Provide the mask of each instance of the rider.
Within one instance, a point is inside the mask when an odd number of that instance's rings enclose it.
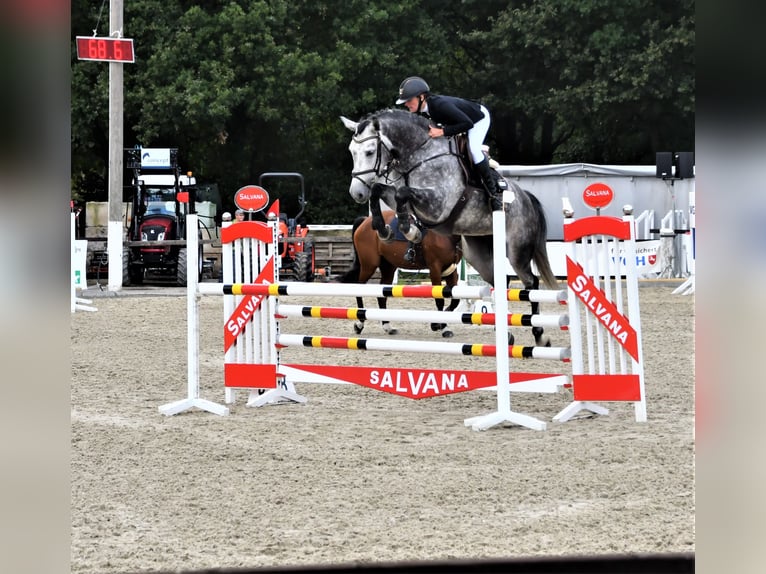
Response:
[[[421,77],[411,76],[402,81],[399,88],[399,96],[395,104],[403,104],[410,112],[424,115],[440,126],[431,125],[429,129],[430,138],[447,137],[466,131],[469,150],[474,165],[483,182],[485,191],[488,195],[490,207],[493,211],[502,209],[502,202],[494,179],[490,171],[489,161],[482,149],[482,145],[491,123],[490,114],[485,106],[476,102],[452,96],[431,94],[428,84]]]

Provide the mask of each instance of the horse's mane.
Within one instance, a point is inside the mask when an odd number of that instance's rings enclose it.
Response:
[[[386,136],[393,142],[405,148],[413,149],[423,144],[423,138],[429,127],[429,120],[419,114],[400,109],[383,109],[366,115],[359,121],[356,132],[357,135],[362,133],[371,122],[378,131],[384,123],[386,127]]]

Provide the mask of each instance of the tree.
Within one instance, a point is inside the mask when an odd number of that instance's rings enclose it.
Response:
[[[596,163],[653,163],[655,150],[693,150],[694,88],[694,5],[692,1],[539,0],[531,2],[412,0],[408,2],[303,0],[135,0],[125,4],[124,34],[135,39],[136,63],[125,65],[125,147],[178,147],[183,170],[193,170],[200,181],[217,182],[229,210],[234,192],[267,171],[295,171],[305,175],[308,200],[307,221],[349,221],[367,209],[351,202],[347,193],[351,163],[347,148],[349,135],[338,119],[341,114],[353,118],[393,105],[399,83],[407,75],[422,75],[436,91],[483,100],[494,114],[490,138],[495,157],[503,163],[591,162]],[[78,61],[72,49],[72,188],[81,198],[105,198],[108,157],[108,65]],[[108,26],[98,19],[98,8],[82,0],[72,0],[72,35],[86,35],[97,25],[104,36]]]
[[[652,2],[645,0],[628,0],[616,3],[608,0],[541,0],[515,4],[499,12],[490,31],[468,33],[469,40],[487,47],[487,65],[479,83],[487,88],[495,113],[494,127],[501,161],[511,163],[589,162],[596,163],[653,163],[656,150],[693,150],[694,119],[694,1]]]

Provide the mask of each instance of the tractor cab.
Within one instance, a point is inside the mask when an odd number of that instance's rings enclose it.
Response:
[[[279,201],[278,228],[278,235],[280,262],[280,277],[290,280],[309,282],[313,281],[315,277],[315,254],[313,237],[309,235],[309,226],[305,223],[303,215],[306,204],[303,174],[292,172],[267,172],[260,175],[259,180],[259,185],[263,186],[265,180],[270,181],[269,188],[269,195]]]
[[[131,188],[131,215],[128,227],[126,248],[123,258],[123,284],[142,284],[147,274],[168,278],[179,285],[185,285],[187,276],[186,229],[186,214],[194,213],[196,196],[196,182],[191,173],[181,175],[177,162],[177,148],[163,149],[135,148],[127,150],[127,166],[134,171]],[[201,248],[197,258],[201,274],[202,256]]]

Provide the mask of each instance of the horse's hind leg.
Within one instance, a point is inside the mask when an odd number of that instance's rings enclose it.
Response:
[[[452,273],[448,275],[445,280],[445,284],[451,287],[455,287],[459,282],[459,274],[457,266]],[[446,309],[446,311],[451,312],[455,310],[460,305],[461,299],[453,297],[451,300],[449,305]]]
[[[539,278],[531,272],[531,267],[528,262],[525,267],[521,264],[517,267],[512,262],[512,264],[525,288],[529,290],[537,290],[539,287]],[[551,347],[551,342],[549,337],[544,336],[544,327],[532,326],[532,332],[536,346]],[[532,316],[540,313],[540,304],[537,302],[530,302]]]
[[[370,245],[363,240],[363,229],[367,222],[361,224],[354,237],[354,244],[359,265],[358,283],[362,284],[366,284],[372,276],[382,261],[377,254],[377,240],[374,245]],[[364,328],[364,320],[359,320],[355,321],[353,329],[356,334],[361,334]],[[362,297],[356,297],[357,306],[362,309],[364,305]],[[374,231],[371,237],[375,238]]]
[[[544,336],[544,331],[543,327],[532,326],[532,332],[536,346],[541,346],[550,347],[551,343],[550,338]],[[540,311],[540,304],[537,302],[530,302],[532,315],[537,315]],[[535,290],[539,288],[539,278],[535,276],[530,288]]]
[[[432,264],[429,270],[429,274],[432,286],[440,286],[442,283],[442,279],[441,262],[437,264]],[[447,338],[451,338],[454,334],[446,323],[431,323],[430,328],[435,332],[441,331],[442,337]],[[445,300],[440,298],[435,298],[434,301],[438,311],[444,311]]]
[[[391,284],[393,280],[395,269],[386,259],[381,258],[379,269],[381,274],[380,284],[382,285]],[[398,331],[396,328],[392,327],[389,321],[384,320],[382,323],[382,327],[385,333],[389,335],[397,335]],[[381,309],[387,309],[387,297],[378,297],[378,307]]]

